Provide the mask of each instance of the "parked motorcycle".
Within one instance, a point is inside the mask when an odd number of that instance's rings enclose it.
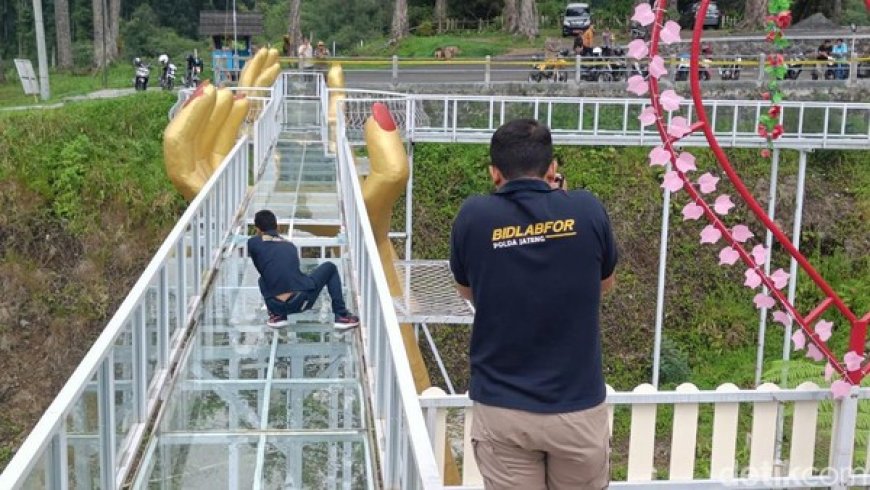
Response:
[[[170,62],[168,55],[163,54],[157,59],[162,67],[162,71],[160,79],[160,86],[165,90],[171,90],[174,88],[174,84],[177,69],[175,65]]]
[[[135,90],[140,91],[147,90],[147,87],[150,75],[150,66],[146,64],[139,58],[135,58],[133,61],[134,69],[135,67],[134,86]]]
[[[568,78],[568,62],[564,58],[567,54],[567,50],[562,50],[554,57],[545,57],[544,60],[533,65],[533,68],[528,77],[528,81],[537,83],[542,81],[557,82],[566,82]]]
[[[618,78],[621,74],[614,67],[610,60],[605,59],[603,55],[603,51],[601,47],[595,47],[592,51],[592,56],[583,58],[581,62],[580,78],[585,81],[606,82],[611,82]]]
[[[681,53],[679,56],[679,60],[675,75],[675,81],[686,81],[689,79],[690,69],[690,61],[688,53]],[[703,82],[711,79],[710,67],[712,63],[711,59],[705,58],[700,60],[699,71],[699,77]]]
[[[719,68],[719,75],[722,80],[732,80],[736,81],[740,79],[741,66],[742,58],[738,57],[733,60],[733,63],[731,63],[724,65]]]
[[[786,63],[786,72],[784,76],[785,80],[798,80],[803,70],[804,62],[807,58],[801,53],[795,53],[791,55]]]
[[[811,76],[812,80],[817,80],[821,78],[825,80],[834,80],[836,77],[836,71],[837,67],[834,58],[823,53],[820,53],[816,59],[818,61]]]
[[[201,76],[203,68],[203,63],[202,59],[198,57],[196,50],[195,49],[193,54],[187,56],[187,69],[184,82],[186,87],[191,88],[197,87],[201,82]]]

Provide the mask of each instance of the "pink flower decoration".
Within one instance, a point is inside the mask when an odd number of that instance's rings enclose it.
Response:
[[[671,153],[667,150],[661,146],[657,146],[650,151],[649,155],[650,165],[653,166],[663,166],[670,161],[671,157]]]
[[[636,59],[640,60],[644,58],[648,55],[649,51],[646,42],[642,39],[636,39],[628,44],[628,48],[627,57]]]
[[[691,133],[691,129],[686,118],[679,116],[673,118],[668,126],[668,134],[676,138],[681,138],[687,134]]]
[[[733,238],[738,242],[743,243],[754,235],[749,229],[746,225],[737,225],[731,230]]]
[[[638,119],[644,127],[654,124],[657,118],[654,108],[651,106],[647,106],[641,113],[638,117]]]
[[[831,337],[832,333],[833,322],[822,320],[816,323],[814,330],[815,332],[822,341],[827,341]]]
[[[681,152],[676,160],[676,165],[677,169],[684,173],[691,171],[698,170],[695,164],[696,160],[694,156],[687,152]]]
[[[680,104],[683,102],[684,98],[679,96],[674,90],[670,89],[663,92],[660,96],[660,101],[663,108],[668,111],[675,111],[679,110]],[[649,68],[652,72],[652,63]]]
[[[787,313],[782,311],[773,311],[773,319],[778,322],[785,326],[789,326],[792,324],[792,320],[791,316]]]
[[[758,244],[752,250],[751,254],[756,264],[757,265],[761,265],[765,263],[767,259],[767,250],[764,245]]]
[[[722,234],[715,226],[711,225],[707,225],[700,234],[701,238],[700,242],[701,244],[708,243],[712,244],[717,242],[721,238]]]
[[[824,371],[824,377],[825,381],[831,382],[830,381],[835,371],[832,365],[831,365],[829,361],[825,366]]]
[[[657,79],[661,78],[663,76],[667,75],[667,69],[665,68],[664,61],[659,55],[654,56],[649,64],[649,75]]]
[[[776,303],[774,299],[770,296],[762,293],[758,293],[753,300],[754,303],[758,309],[764,308],[768,309],[774,307]]]
[[[787,285],[790,275],[783,270],[784,269],[778,268],[770,277],[774,284],[777,289],[782,289]]]
[[[859,370],[864,359],[864,357],[859,355],[853,351],[848,351],[844,357],[844,361],[847,371],[851,371],[850,372]]]
[[[795,351],[804,349],[806,345],[806,338],[802,330],[796,330],[793,334],[791,338],[794,344],[794,349]]]
[[[807,348],[807,352],[806,357],[810,358],[817,362],[822,360],[824,358],[824,354],[817,348],[815,344],[810,343]]]
[[[684,221],[687,220],[696,220],[700,218],[703,214],[703,208],[693,202],[690,202],[683,208],[682,213]]]
[[[628,78],[628,91],[633,93],[639,96],[641,96],[647,93],[649,89],[648,83],[644,79],[641,75],[636,75]]]
[[[719,254],[719,265],[734,265],[739,258],[739,254],[734,248],[729,246],[722,249]]]
[[[651,6],[645,2],[636,6],[634,14],[631,19],[636,22],[643,26],[647,26],[651,24],[655,19],[655,15],[652,10]]]
[[[832,383],[831,388],[831,392],[834,399],[840,399],[844,398],[850,394],[852,385],[844,380],[837,380]]]
[[[660,39],[663,44],[670,44],[681,41],[680,34],[681,28],[677,22],[671,21],[667,21],[663,27],[660,33]]]
[[[669,171],[664,175],[663,182],[661,187],[668,190],[673,193],[678,191],[682,189],[684,182],[676,171]]]
[[[762,281],[760,275],[753,269],[747,269],[745,272],[745,279],[744,286],[754,289],[761,285]]]
[[[729,195],[721,195],[715,200],[714,207],[715,212],[721,215],[727,215],[730,210],[735,206],[731,200]]]
[[[698,179],[698,183],[700,187],[700,192],[703,194],[707,194],[715,191],[719,178],[714,176],[709,173],[705,173]]]

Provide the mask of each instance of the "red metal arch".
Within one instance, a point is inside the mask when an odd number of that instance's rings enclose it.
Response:
[[[695,203],[703,209],[704,214],[714,227],[720,231],[727,243],[737,251],[742,261],[750,268],[755,269],[770,292],[829,361],[832,367],[851,383],[858,384],[870,370],[870,362],[857,371],[848,371],[842,359],[836,356],[809,326],[832,306],[838,310],[850,324],[849,349],[860,355],[864,355],[864,348],[870,312],[859,318],[844,302],[765,212],[746,187],[717,140],[703,104],[700,80],[701,41],[703,30],[703,24],[710,0],[702,0],[697,12],[691,45],[690,82],[691,94],[697,118],[689,134],[702,132],[723,171],[751,211],[773,235],[789,255],[795,259],[801,268],[824,294],[825,299],[806,314],[800,314],[765,273],[760,265],[756,265],[751,256],[733,236],[730,230],[705,201],[686,174],[677,169],[675,145],[680,139],[669,135],[665,126],[664,111],[659,100],[659,84],[655,77],[649,76],[650,100],[657,116],[656,126],[665,147],[671,155],[671,164],[682,180],[684,189]],[[659,37],[663,24],[666,0],[656,0],[649,55],[650,59],[659,53]]]

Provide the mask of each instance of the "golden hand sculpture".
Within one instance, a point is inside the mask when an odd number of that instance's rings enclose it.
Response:
[[[208,81],[204,81],[194,93],[164,131],[164,158],[168,176],[178,191],[189,201],[193,199],[207,181],[208,177],[197,165],[197,135],[207,126],[216,98],[216,90]]]
[[[211,167],[216,170],[223,160],[233,147],[236,142],[239,130],[247,115],[250,107],[250,101],[242,94],[234,96],[231,108],[223,124],[217,134],[211,156]]]
[[[385,274],[392,297],[399,297],[403,296],[403,288],[395,268],[395,262],[398,258],[389,236],[393,205],[405,190],[409,176],[409,166],[407,154],[394,120],[387,107],[380,102],[372,105],[372,116],[368,118],[364,126],[364,135],[370,163],[370,173],[362,184],[362,193]],[[431,381],[411,324],[400,324],[401,331],[416,388],[419,394],[431,386]],[[461,483],[459,474],[451,448],[448,444],[445,448],[445,457],[443,471],[445,484],[456,485]]]

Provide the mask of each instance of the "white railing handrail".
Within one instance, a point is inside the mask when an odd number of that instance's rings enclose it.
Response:
[[[248,137],[242,135],[218,168],[185,210],[103,330],[29,434],[0,476],[0,488],[19,488],[26,480],[42,454],[55,436],[93,377],[112,353],[118,338],[123,332],[152,283],[158,276],[189,227],[196,221],[200,212],[204,210],[221,182],[227,178],[228,169],[235,158],[247,152]],[[194,280],[201,281],[210,274],[208,270]],[[224,237],[218,237],[221,241],[213,245],[220,248]],[[231,214],[238,220],[238,208]],[[134,440],[127,440],[131,446],[139,443]],[[113,475],[120,468],[113,467]],[[214,250],[205,250],[206,256]],[[179,319],[187,324],[188,318]],[[277,103],[274,99],[269,104]],[[101,431],[108,428],[100,427]]]
[[[404,416],[408,423],[407,433],[423,489],[437,489],[442,487],[441,478],[420,406],[411,370],[389,288],[366,209],[361,187],[357,173],[351,159],[351,148],[344,135],[343,108],[339,105],[337,126],[338,154],[339,174],[346,173],[347,178],[343,184],[352,194],[341,196],[346,215],[345,221],[351,220],[351,213],[357,213],[352,219],[357,220],[362,234],[362,253],[366,254],[369,267],[366,271],[360,270],[361,264],[355,263],[357,277],[370,273],[375,284],[377,308],[383,316],[387,345],[394,363],[395,376]],[[401,424],[396,424],[393,430],[398,431]],[[372,379],[374,383],[387,381]],[[396,420],[386,420],[389,425]],[[406,460],[405,464],[413,463]],[[351,243],[351,249],[356,247]],[[393,434],[387,434],[388,439]]]
[[[16,488],[22,484],[37,461],[39,455],[45,448],[54,434],[87,386],[101,364],[114,347],[115,342],[138,304],[180,240],[225,172],[233,155],[243,150],[247,143],[247,137],[242,136],[212,176],[183,213],[110,320],[37,423],[0,476],[0,488]]]
[[[706,390],[689,392],[667,391],[643,392],[608,392],[604,404],[611,405],[675,404],[724,403],[741,403],[815,401],[832,400],[832,395],[829,389],[807,390],[792,389],[774,390],[764,390],[736,389],[732,391],[724,391]],[[458,394],[430,395],[420,396],[420,403],[423,408],[463,408],[473,406],[473,401],[465,394]],[[862,388],[856,391],[858,400],[870,399],[870,388]]]

